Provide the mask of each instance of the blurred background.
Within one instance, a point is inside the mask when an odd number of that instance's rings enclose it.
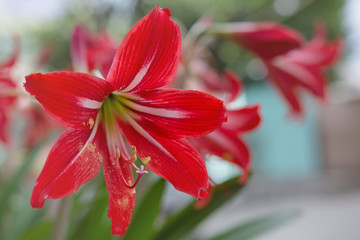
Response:
[[[12,54],[12,36],[19,36],[22,44],[19,66],[16,75],[21,82],[22,76],[39,71],[30,65],[46,45],[52,53],[40,71],[50,71],[68,68],[70,61],[69,41],[74,27],[79,22],[94,31],[106,28],[114,40],[119,43],[133,24],[150,11],[156,3],[162,8],[169,8],[175,21],[184,29],[189,29],[201,16],[210,15],[217,22],[242,21],[277,21],[302,33],[308,40],[313,36],[315,21],[322,20],[327,24],[330,39],[342,36],[345,40],[345,48],[337,65],[328,74],[329,83],[327,103],[320,104],[304,94],[306,109],[303,120],[289,117],[287,107],[279,95],[264,80],[264,75],[259,69],[256,59],[231,42],[219,40],[213,47],[219,64],[235,71],[243,78],[245,86],[245,98],[247,103],[260,103],[263,122],[259,129],[246,136],[251,148],[253,159],[253,174],[245,190],[227,205],[216,212],[193,233],[194,238],[206,237],[254,217],[277,211],[296,210],[300,213],[296,219],[283,226],[256,238],[260,240],[297,239],[359,239],[360,229],[357,225],[360,208],[360,126],[360,29],[358,25],[360,21],[360,2],[356,0],[225,0],[177,0],[167,1],[139,0],[135,1],[117,0],[31,0],[0,0],[0,62]],[[4,239],[19,239],[29,227],[28,220],[37,215],[45,220],[54,213],[50,205],[47,212],[31,209],[29,199],[34,182],[45,160],[46,150],[38,150],[31,171],[19,180],[7,206],[7,217],[2,223],[7,232],[3,233]],[[15,144],[10,150],[0,145],[0,167],[1,177],[0,194],[4,195],[7,181],[21,165],[16,159],[21,159],[25,153]],[[216,172],[218,181],[223,181],[237,174],[231,166],[214,161],[209,164],[209,172]],[[164,201],[164,209],[171,209],[179,205],[188,198],[170,189]],[[45,145],[51,146],[61,131],[54,131]],[[24,124],[20,118],[16,118],[16,123],[12,130],[16,133]],[[92,188],[91,184],[80,189]],[[14,139],[22,139],[19,133]],[[95,196],[82,196],[90,198]]]

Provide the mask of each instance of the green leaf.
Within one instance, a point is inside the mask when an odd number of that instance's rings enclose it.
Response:
[[[282,225],[293,219],[298,216],[300,212],[292,210],[293,211],[289,211],[280,213],[271,214],[264,217],[257,218],[230,230],[215,237],[206,240],[245,240],[250,239]]]
[[[153,229],[154,222],[159,212],[161,203],[162,196],[165,188],[165,179],[161,179],[155,183],[144,196],[140,204],[136,205],[134,213],[132,219],[131,223],[123,239],[131,240],[135,240],[139,239],[144,240],[151,239],[151,235],[153,234],[154,228]]]
[[[47,222],[42,222],[37,225],[26,232],[17,240],[29,240],[33,239],[40,240],[44,240],[49,239],[50,233],[53,226],[53,222],[51,221],[45,221]]]
[[[185,237],[200,223],[205,219],[212,213],[217,209],[230,200],[234,196],[245,186],[238,183],[238,176],[216,187],[211,200],[206,206],[199,210],[194,209],[194,205],[195,201],[191,203],[176,215],[170,218],[162,229],[160,229],[152,239],[160,240],[165,239],[169,240],[174,239],[178,240]]]
[[[87,240],[110,239],[111,237],[110,231],[111,227],[111,223],[110,219],[106,217],[108,206],[108,200],[109,202],[108,194],[102,174],[98,174],[95,180],[98,185],[96,189],[96,196],[91,202],[86,204],[86,207],[83,207],[84,203],[78,198],[80,194],[78,194],[73,207],[70,228],[69,233],[67,239],[75,240]],[[85,194],[86,190],[92,190],[88,188],[81,192]]]

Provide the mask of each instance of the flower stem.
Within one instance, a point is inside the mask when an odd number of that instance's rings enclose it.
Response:
[[[55,224],[52,233],[52,238],[50,239],[57,240],[64,240],[66,237],[68,226],[69,221],[69,217],[72,205],[73,200],[73,196],[71,195],[61,199],[55,220]]]

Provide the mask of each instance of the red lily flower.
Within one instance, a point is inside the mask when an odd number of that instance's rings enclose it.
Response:
[[[243,172],[240,181],[244,183],[247,179],[251,164],[250,150],[246,143],[242,137],[245,134],[255,129],[260,125],[261,119],[259,112],[259,105],[254,105],[241,108],[233,109],[227,109],[225,114],[227,118],[227,122],[223,123],[221,127],[210,134],[196,138],[191,138],[191,140],[198,149],[202,152],[208,153],[217,156],[238,166]],[[218,78],[218,85],[228,86],[227,85],[233,86],[238,85],[232,88],[237,90],[228,96],[227,106],[233,103],[240,94],[243,88],[240,84],[241,80],[234,73],[229,70],[227,70],[222,78]],[[218,86],[212,89],[219,89]],[[214,72],[209,71],[212,75]],[[206,83],[207,86],[210,86]]]
[[[325,68],[332,66],[337,59],[341,50],[342,40],[337,40],[332,43],[326,43],[326,33],[324,29],[318,26],[317,33],[310,42],[302,44],[302,47],[294,49],[282,55],[280,55],[268,61],[264,60],[263,61],[268,71],[269,80],[276,86],[285,99],[292,111],[293,115],[302,115],[303,109],[300,99],[299,90],[303,89],[311,93],[320,100],[324,101],[326,97],[325,89],[327,80],[324,74]]]
[[[71,42],[71,54],[73,65],[75,70],[85,72],[91,72],[97,68],[104,76],[106,76],[110,68],[117,49],[117,45],[111,38],[108,33],[104,31],[97,34],[87,33],[81,25],[77,25],[74,30]]]
[[[37,73],[26,77],[25,88],[42,104],[46,111],[71,129],[67,130],[58,140],[50,152],[44,167],[36,182],[31,199],[31,205],[36,208],[41,208],[46,200],[60,198],[75,192],[79,187],[93,178],[99,170],[102,162],[104,175],[109,193],[109,204],[108,217],[112,219],[112,234],[123,236],[130,222],[135,200],[135,192],[132,165],[140,176],[146,172],[143,166],[139,168],[134,164],[135,155],[127,152],[127,146],[123,136],[137,149],[137,154],[147,167],[173,184],[175,188],[198,198],[205,197],[208,186],[208,176],[204,162],[197,150],[184,138],[190,136],[199,136],[207,134],[220,126],[224,120],[224,108],[221,101],[209,95],[197,91],[160,88],[170,82],[176,71],[180,53],[181,37],[178,25],[170,20],[171,12],[167,9],[161,9],[156,6],[151,12],[137,23],[129,32],[118,49],[108,74],[105,80],[89,74],[72,72]]]
[[[240,23],[225,25],[215,25],[212,31],[222,36],[229,37],[243,47],[252,52],[260,58],[267,69],[269,79],[279,90],[282,95],[285,99],[294,115],[301,115],[303,111],[300,101],[299,90],[301,89],[306,90],[321,100],[325,100],[325,95],[326,79],[324,75],[324,69],[331,66],[336,60],[341,50],[341,40],[337,40],[331,43],[326,42],[326,32],[324,26],[317,27],[315,36],[310,42],[305,42],[300,34],[282,25],[275,23],[265,22],[267,23]]]
[[[9,137],[8,133],[9,127],[9,119],[10,111],[16,100],[16,97],[9,93],[15,90],[17,86],[13,79],[12,80],[11,72],[18,59],[20,51],[20,42],[18,38],[14,38],[14,46],[15,44],[14,50],[10,58],[1,64],[0,65],[0,139],[3,143],[8,144],[9,142]]]
[[[243,23],[216,24],[212,27],[212,31],[215,31],[218,35],[230,38],[242,47],[251,51],[263,59],[270,59],[285,53],[293,49],[298,48],[303,44],[304,40],[303,36],[299,33],[283,25],[272,22],[252,23],[254,22],[245,22]]]

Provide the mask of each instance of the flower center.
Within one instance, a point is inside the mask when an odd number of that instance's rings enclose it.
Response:
[[[105,131],[108,149],[111,163],[116,166],[119,171],[125,186],[130,188],[134,188],[138,183],[143,174],[147,174],[146,167],[143,165],[137,167],[134,162],[138,159],[135,146],[131,147],[132,154],[130,155],[127,149],[128,149],[124,139],[123,131],[119,126],[118,121],[122,121],[126,122],[129,118],[133,118],[135,114],[131,108],[132,104],[131,97],[126,96],[116,93],[111,93],[104,101],[99,113]],[[121,164],[119,164],[119,161],[123,161],[133,167],[138,175],[137,180],[133,183],[128,183],[123,176]],[[150,159],[149,157],[142,160],[145,165]]]

